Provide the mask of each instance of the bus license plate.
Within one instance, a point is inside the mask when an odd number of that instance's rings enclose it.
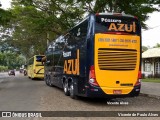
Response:
[[[122,90],[113,90],[113,94],[122,94]]]

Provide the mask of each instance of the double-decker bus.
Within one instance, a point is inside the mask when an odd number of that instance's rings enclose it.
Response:
[[[46,52],[46,59],[44,59],[45,63],[45,81],[48,86],[57,86],[63,89],[65,95],[70,95],[71,98],[75,98],[76,96],[93,97],[119,97],[138,96],[140,92],[141,82],[140,84],[141,74],[140,66],[141,54],[141,27],[140,22],[137,17],[125,14],[115,13],[98,13],[96,14],[91,14],[85,19],[70,30],[64,35],[62,35],[52,42],[50,43]]]
[[[35,55],[29,59],[27,65],[28,63],[27,68],[27,74],[29,78],[33,79],[37,78],[42,79],[44,78],[44,65],[42,61],[42,58],[46,56],[43,55]]]

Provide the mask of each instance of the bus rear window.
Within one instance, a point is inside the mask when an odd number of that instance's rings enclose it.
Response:
[[[107,15],[109,16],[105,15],[97,15],[96,17],[95,32],[96,33],[110,33],[114,34],[119,33],[125,34],[140,35],[141,31],[140,25],[137,19],[135,18],[123,16],[115,16]]]
[[[45,56],[36,56],[36,60],[37,62],[41,62],[43,57]]]

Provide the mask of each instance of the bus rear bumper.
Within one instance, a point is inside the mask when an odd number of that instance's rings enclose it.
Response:
[[[85,95],[86,97],[97,98],[115,98],[130,97],[134,97],[139,95],[140,91],[141,85],[137,85],[139,86],[134,86],[133,90],[128,94],[117,94],[119,95],[115,94],[106,94],[100,87],[96,87],[90,86],[86,89],[86,94]]]
[[[36,74],[35,73],[34,78],[44,79],[44,74]]]

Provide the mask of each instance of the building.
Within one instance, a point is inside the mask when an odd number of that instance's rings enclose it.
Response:
[[[151,48],[153,49],[148,49],[148,50],[142,53],[142,67],[141,65],[142,74],[144,74],[146,78],[147,77],[151,77],[149,76],[154,77],[160,77],[160,48]]]

